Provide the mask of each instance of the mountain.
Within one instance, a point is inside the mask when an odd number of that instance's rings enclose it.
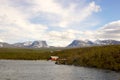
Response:
[[[22,42],[11,44],[3,42],[0,42],[0,48],[2,48],[3,47],[4,48],[8,48],[12,47],[16,48],[14,47],[19,48],[48,48],[49,47],[46,42],[47,41],[25,41],[27,42]]]
[[[98,45],[115,45],[120,44],[120,41],[114,40],[96,40],[94,43]]]
[[[47,48],[48,46],[46,42],[47,41],[27,41],[22,43],[18,43],[12,44],[17,47],[30,48]]]
[[[46,41],[35,41],[28,47],[35,48],[40,48],[42,47],[45,48],[49,46],[47,44]]]
[[[78,40],[74,40],[72,43],[67,46],[68,47],[82,47],[89,46],[93,45],[93,42],[91,41],[86,41]]]
[[[32,45],[33,42],[31,41],[25,41],[27,42],[22,42],[21,44],[21,42],[13,44],[14,46],[19,47],[30,47],[28,46]]]
[[[53,47],[52,46],[48,46],[46,41],[42,41],[38,40],[36,41],[32,41],[20,42],[12,44],[7,43],[3,42],[0,42],[0,49],[2,47],[9,48],[13,47],[13,48],[57,48],[53,46]],[[120,41],[114,40],[98,40],[94,41],[86,40],[73,40],[75,41],[71,41],[73,42],[66,47],[68,48],[83,47],[95,46],[110,45],[116,45],[120,44]]]
[[[8,43],[2,42],[0,42],[0,48],[3,47],[9,48],[10,47],[16,47]]]
[[[93,41],[88,40],[82,41],[84,40],[74,40],[72,43],[67,46],[68,47],[72,48],[73,47],[85,47],[92,46],[96,46],[109,45],[115,45],[120,44],[120,41],[112,40],[97,40],[93,42]]]

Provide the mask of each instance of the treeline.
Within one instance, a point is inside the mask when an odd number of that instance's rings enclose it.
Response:
[[[60,58],[64,58],[68,60],[66,61],[61,61],[61,64],[65,64],[78,66],[82,66],[93,67],[107,69],[118,71],[120,71],[120,45],[112,45],[108,46],[104,46],[90,47],[83,48],[67,49],[62,51],[56,52],[55,51],[55,55],[60,56]]]

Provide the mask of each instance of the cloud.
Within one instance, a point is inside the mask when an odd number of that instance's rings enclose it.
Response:
[[[20,41],[33,40],[45,40],[49,43],[53,45],[59,45],[61,46],[66,45],[71,41],[74,39],[78,39],[76,38],[83,39],[88,38],[88,35],[90,38],[92,34],[91,31],[82,31],[83,26],[75,25],[77,24],[81,24],[85,21],[91,18],[94,18],[91,16],[95,13],[99,12],[101,9],[99,5],[98,5],[93,1],[88,3],[88,2],[83,1],[75,2],[72,0],[68,0],[67,2],[70,2],[67,4],[65,4],[67,0],[63,0],[65,1],[65,3],[59,3],[59,1],[55,0],[46,0],[48,1],[40,0],[1,0],[0,3],[0,41],[3,41],[12,43]],[[71,27],[73,27],[73,26],[79,29],[74,29],[72,31]],[[93,24],[89,23],[85,25],[93,25]],[[94,26],[98,24],[96,24],[94,23]]]
[[[8,0],[3,0],[5,1],[0,1],[0,13],[1,11],[0,16],[0,27],[1,35],[0,33],[1,39],[2,37],[4,41],[12,42],[17,41],[19,41],[23,39],[23,40],[26,39],[38,39],[38,37],[41,37],[43,32],[47,29],[47,26],[39,24],[33,24],[29,22],[27,18],[29,17],[25,15],[27,14],[22,13],[22,11],[21,11],[17,8],[13,6],[9,6],[10,4]]]
[[[84,3],[84,6],[80,7],[78,6],[80,3],[81,2],[77,3],[69,3],[69,6],[65,7],[61,4],[58,2],[54,0],[49,0],[45,2],[46,1],[40,0],[27,0],[25,1],[31,5],[32,6],[27,7],[25,11],[23,10],[26,14],[26,12],[29,13],[30,17],[31,15],[31,19],[37,19],[39,23],[40,21],[41,25],[43,22],[41,22],[43,19],[44,18],[46,22],[50,23],[48,22],[51,21],[52,23],[48,25],[53,26],[55,26],[64,28],[69,27],[74,24],[75,25],[74,23],[80,23],[85,20],[89,17],[95,12],[96,12],[96,13],[100,11],[101,9],[99,5],[96,5],[94,1],[89,3],[88,4]],[[35,18],[37,17],[33,15],[38,15],[36,16],[41,18],[42,15],[42,19]],[[24,7],[19,7],[22,9],[24,9]],[[47,17],[44,17],[45,16]],[[34,20],[33,21],[34,23]]]
[[[76,38],[76,35],[80,33],[79,31],[68,29],[70,30],[58,31],[51,31],[47,34],[47,38],[51,39],[50,40],[51,42],[52,40],[51,45],[63,46],[67,46],[69,43],[69,42]]]
[[[69,44],[71,44],[69,43],[76,39],[84,40],[89,39],[90,40],[94,40],[94,35],[93,37],[94,33],[93,31],[84,31],[74,30],[68,29],[70,30],[56,31],[51,31],[48,33],[48,37],[51,37],[49,38],[51,42],[52,41],[54,42],[50,44],[52,45],[63,46],[67,46]]]
[[[89,6],[82,7],[84,8],[79,10],[79,9],[75,11],[73,11],[77,8],[76,7],[75,5],[71,5],[70,7],[66,13],[66,15],[63,15],[60,24],[59,22],[59,26],[64,27],[69,27],[71,24],[74,25],[78,23],[80,23],[87,19],[87,18],[93,14],[93,12],[99,12],[100,10],[100,6],[96,5],[95,2],[92,2],[87,5]]]
[[[64,39],[62,40],[66,39],[65,40],[73,39],[77,36],[74,35],[80,32],[73,30],[67,30],[65,31],[58,31],[60,32],[56,31],[53,31],[49,32],[49,36],[54,39],[57,38],[58,39],[62,39],[60,40]]]
[[[102,39],[111,39],[120,40],[120,20],[116,21],[114,21],[107,24],[100,28],[97,32],[97,33],[96,37]]]

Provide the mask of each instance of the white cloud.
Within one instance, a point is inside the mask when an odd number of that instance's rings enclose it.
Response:
[[[52,45],[56,46],[54,45],[59,46],[66,46],[70,43],[69,42],[76,38],[76,35],[79,34],[79,31],[71,30],[66,30],[62,31],[51,31],[47,34],[51,42],[52,41],[54,42],[50,44]]]
[[[98,30],[97,33],[96,37],[102,39],[111,39],[120,40],[120,21],[113,21],[115,22],[111,22],[105,25]]]
[[[76,39],[84,40],[89,39],[90,40],[94,40],[94,32],[92,31],[82,31],[74,30],[68,29],[70,30],[58,31],[52,31],[48,33],[48,37],[51,37],[48,39],[51,39],[51,41],[55,42],[50,45],[64,46],[68,46],[66,45],[71,44],[69,43]]]
[[[100,6],[96,5],[94,1],[89,3],[90,4],[87,4],[87,6],[82,6],[82,7],[81,9],[78,5],[80,4],[78,3],[72,3],[67,7],[63,7],[61,4],[54,0],[46,0],[48,1],[40,0],[25,0],[30,4],[32,5],[28,7],[27,6],[26,10],[22,10],[24,11],[28,13],[29,13],[30,16],[34,17],[34,15],[44,16],[43,15],[43,14],[41,15],[39,14],[44,13],[47,17],[48,20],[49,18],[55,22],[55,23],[50,24],[53,26],[55,26],[65,28],[70,26],[70,25],[75,23],[79,23],[85,20],[95,12],[99,12],[101,10]],[[53,16],[52,17],[45,14],[52,14],[56,16],[56,18],[52,18]],[[22,7],[19,8],[24,9],[24,7],[20,8]],[[55,21],[58,20],[58,22]],[[85,3],[84,4],[86,5]]]
[[[40,0],[1,0],[0,3],[0,41],[11,42],[11,43],[19,41],[34,40],[44,40],[49,41],[50,44],[55,45],[59,45],[61,46],[66,45],[71,41],[78,38],[81,39],[85,39],[89,37],[93,37],[90,35],[93,35],[91,31],[87,31],[71,30],[70,28],[71,24],[72,26],[77,23],[82,23],[90,17],[95,11],[96,13],[99,12],[101,10],[99,5],[96,5],[94,1],[89,3],[85,3],[85,5],[81,7],[79,7],[79,3],[69,3],[71,4],[67,7],[65,7],[61,4],[54,0],[46,0],[48,1]],[[41,21],[37,24],[34,23],[30,21],[30,19],[35,20],[34,17],[39,16],[37,17],[42,16],[43,18],[43,14],[45,19],[46,17],[46,21],[52,21],[51,23],[47,24],[42,24],[43,21]],[[50,27],[52,26],[56,26],[58,29],[58,30],[54,30],[54,27]],[[63,28],[62,29],[61,32],[59,29]],[[65,30],[62,30],[64,29],[65,27]],[[77,25],[76,27],[78,27]],[[81,27],[80,25],[79,27]],[[53,30],[51,29],[53,28]]]
[[[2,38],[1,40],[0,38],[0,42],[3,42]]]
[[[74,4],[72,4],[66,13],[66,15],[63,15],[61,20],[59,24],[59,26],[64,27],[68,27],[72,24],[76,23],[80,23],[85,20],[90,16],[94,13],[92,12],[96,12],[100,11],[100,6],[96,5],[95,2],[92,2],[88,4],[88,6],[83,7],[83,9],[78,10],[80,11],[75,10],[77,11],[73,11],[77,8],[76,7]]]
[[[45,32],[43,31],[47,29],[47,27],[46,26],[39,24],[34,24],[30,23],[27,19],[29,17],[25,15],[27,14],[23,14],[22,11],[21,11],[15,7],[11,6],[8,5],[10,5],[9,0],[3,0],[5,1],[0,1],[0,13],[1,11],[0,16],[0,30],[2,31],[0,35],[3,39],[5,41],[12,42],[21,40],[26,38],[27,39],[38,39],[38,37],[41,37],[43,32]]]
[[[65,31],[60,31],[62,32],[58,31],[60,32],[56,31],[53,31],[49,32],[50,37],[54,39],[57,38],[58,39],[60,39],[63,40],[61,39],[65,40],[74,39],[76,37],[75,34],[80,32],[72,30],[67,30]]]

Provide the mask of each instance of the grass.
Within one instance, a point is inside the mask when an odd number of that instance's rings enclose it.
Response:
[[[50,50],[46,49],[27,49],[13,48],[0,48],[0,59],[8,59],[21,60],[42,60],[47,59],[50,55]]]

